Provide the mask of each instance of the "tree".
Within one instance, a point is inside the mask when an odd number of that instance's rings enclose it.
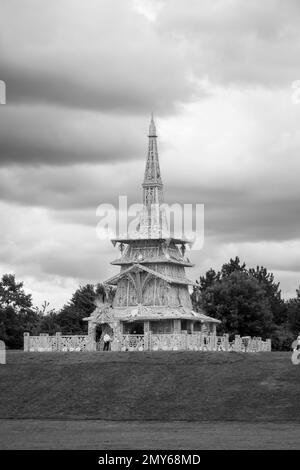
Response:
[[[42,307],[35,307],[35,310],[39,317],[39,333],[47,333],[51,335],[54,335],[58,330],[59,332],[59,325],[57,321],[57,314],[54,308],[50,308],[50,303],[46,301],[45,300],[41,306]]]
[[[42,317],[40,317],[40,321],[39,330],[40,333],[48,333],[49,335],[53,335],[57,332],[60,331],[60,326],[58,322],[58,314],[54,311],[46,314]]]
[[[298,335],[300,332],[300,288],[295,291],[297,295],[295,299],[290,299],[287,303],[287,311],[288,323],[290,330],[294,336]]]
[[[14,309],[15,313],[21,312],[25,312],[32,308],[32,301],[31,294],[25,294],[22,282],[17,283],[15,279],[15,275],[11,274],[4,274],[0,282],[0,307],[5,308],[10,307]]]
[[[89,284],[79,287],[72,296],[71,300],[65,305],[57,316],[56,320],[62,333],[69,334],[86,334],[87,324],[83,320],[84,317],[88,317],[95,309],[95,300],[97,296],[104,297],[106,294],[106,288],[100,283],[96,285]]]
[[[271,305],[264,286],[254,275],[247,270],[245,263],[241,263],[238,257],[223,265],[220,271],[209,270],[194,289],[192,296],[194,308],[198,309],[202,308],[208,315],[220,319],[222,323],[218,328],[220,333],[235,334],[268,337],[274,330],[274,326]]]
[[[192,291],[191,297],[193,308],[195,311],[199,311],[203,306],[202,297],[202,293],[212,286],[216,281],[220,279],[220,273],[216,273],[215,270],[211,269],[207,271],[205,276],[200,276],[200,281],[196,280],[196,284],[193,288],[193,293]]]
[[[246,272],[240,271],[233,271],[223,276],[220,280],[215,282],[209,289],[202,294],[203,304],[204,308],[208,314],[221,320],[220,331],[224,333],[267,337],[273,330],[272,314],[268,300],[265,298],[264,291],[256,280]]]
[[[272,341],[272,349],[275,350],[282,351],[286,351],[291,349],[291,345],[295,337],[289,327],[288,323],[284,323],[286,324],[276,325],[273,332],[273,333],[271,337]]]
[[[233,273],[238,272],[246,272],[246,264],[244,263],[241,264],[239,257],[235,256],[237,257],[233,260],[232,258],[228,263],[223,264],[221,271],[218,275],[223,278],[229,276]]]
[[[26,294],[24,291],[22,282],[16,282],[15,276],[12,274],[4,274],[0,282],[0,338],[4,340],[8,348],[21,348],[23,345],[23,333],[27,331],[33,334],[37,334],[39,322],[39,317],[32,308],[32,299],[30,294]]]
[[[282,325],[286,323],[287,319],[287,310],[286,305],[284,301],[281,297],[280,283],[275,282],[273,273],[268,272],[266,268],[257,266],[256,269],[250,267],[249,271],[250,275],[257,279],[260,284],[263,288],[266,296],[269,300],[273,316],[274,323],[277,325]]]

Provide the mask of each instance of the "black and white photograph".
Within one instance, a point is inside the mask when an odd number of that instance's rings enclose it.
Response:
[[[0,455],[18,456],[33,465],[44,451],[58,465],[56,450],[70,456],[69,466],[82,458],[86,467],[109,465],[137,469],[145,465],[212,465],[217,451],[225,451],[217,465],[235,464],[235,451],[247,451],[250,460],[255,451],[300,451],[300,1],[289,0],[0,0]]]

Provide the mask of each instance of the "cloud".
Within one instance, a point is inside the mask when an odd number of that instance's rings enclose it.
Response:
[[[0,261],[1,272],[14,272],[19,280],[27,280],[25,287],[35,293],[34,302],[41,302],[46,299],[56,306],[60,306],[59,302],[62,298],[67,301],[75,287],[90,282],[94,283],[106,280],[108,271],[113,275],[113,269],[109,263],[116,255],[110,242],[97,239],[95,227],[87,227],[73,223],[69,224],[56,220],[55,223],[47,210],[40,208],[29,208],[23,209],[9,204],[1,203],[0,208],[2,220],[0,239]],[[58,299],[55,289],[58,284],[60,293]]]
[[[138,13],[142,15],[150,21],[153,22],[157,20],[158,15],[160,11],[163,7],[164,6],[164,2],[163,1],[151,0],[133,0],[133,9]]]
[[[65,301],[79,283],[103,281],[117,270],[108,264],[116,255],[110,244],[96,239],[96,209],[99,203],[118,204],[118,195],[128,195],[129,204],[141,201],[141,186],[147,149],[147,129],[150,111],[154,111],[158,128],[161,170],[165,188],[165,200],[170,203],[205,203],[205,245],[203,251],[190,254],[197,265],[188,276],[194,279],[211,267],[218,268],[232,256],[238,255],[250,265],[263,264],[274,271],[282,283],[285,295],[292,295],[299,283],[299,236],[300,108],[292,98],[291,82],[298,79],[299,35],[299,2],[287,0],[283,9],[279,0],[244,2],[236,0],[204,1],[189,0],[189,5],[177,0],[105,0],[101,1],[63,0],[51,3],[44,0],[3,0],[0,22],[1,34],[1,78],[7,84],[7,104],[0,107],[0,191],[1,231],[0,260],[2,272],[12,271],[25,280],[38,302],[46,299],[58,306]]]
[[[22,164],[48,165],[65,165],[75,163],[86,164],[92,162],[112,162],[139,158],[144,149],[142,136],[146,133],[146,127],[141,127],[141,122],[134,118],[111,115],[105,115],[89,111],[75,110],[46,106],[6,105],[1,114],[0,138],[1,142],[0,155],[0,165]]]
[[[1,74],[7,85],[8,103],[53,103],[62,106],[108,111],[134,113],[148,113],[153,109],[162,113],[169,113],[174,110],[176,102],[187,100],[193,91],[193,85],[187,78],[189,68],[180,45],[168,40],[162,41],[145,17],[137,13],[130,0],[111,0],[83,2],[79,0],[64,0],[50,6],[46,0],[23,0],[22,5],[13,0],[4,2],[0,22],[2,41],[2,59]]]
[[[298,181],[299,168],[300,134],[298,128],[300,108],[291,102],[289,91],[276,91],[250,90],[243,92],[217,88],[207,100],[183,106],[181,114],[171,118],[164,117],[158,120],[159,146],[162,176],[165,184],[165,198],[167,203],[204,203],[205,209],[206,233],[224,240],[287,240],[299,235],[299,201],[300,193]],[[146,125],[134,118],[123,124],[122,118],[98,116],[88,112],[82,118],[83,126],[65,123],[69,120],[76,123],[78,116],[68,112],[58,113],[57,126],[61,136],[68,135],[65,154],[58,149],[65,141],[56,139],[57,143],[52,150],[52,135],[48,139],[47,125],[41,125],[45,133],[24,131],[24,137],[30,139],[29,150],[39,139],[44,142],[45,156],[43,165],[32,167],[32,154],[28,150],[28,164],[9,165],[0,169],[1,184],[0,195],[3,200],[23,205],[45,207],[54,211],[54,216],[60,220],[91,225],[95,224],[95,211],[99,203],[110,203],[118,205],[118,195],[127,195],[129,204],[141,201],[141,186],[147,149]],[[18,131],[12,129],[11,146],[16,145]],[[39,110],[34,129],[38,127],[42,117]],[[55,160],[59,154],[64,156],[59,167]],[[82,155],[87,157],[83,164],[77,161]],[[47,158],[51,150],[55,161]],[[119,139],[115,140],[116,128]],[[131,143],[135,150],[129,151]],[[112,158],[106,158],[111,152]],[[23,145],[24,154],[27,148]]]
[[[33,167],[29,166],[11,166],[0,169],[0,178],[2,182],[0,189],[0,198],[5,201],[27,206],[45,207],[59,212],[64,211],[67,217],[66,211],[78,211],[83,210],[96,212],[97,205],[107,203],[118,204],[118,195],[126,195],[129,199],[129,203],[140,201],[144,162],[129,162],[116,165],[66,165],[62,167],[52,166]]]
[[[206,0],[200,2],[196,0],[190,0],[187,8],[186,4],[179,0],[175,0],[171,2],[166,1],[157,18],[156,27],[164,37],[173,37],[182,45],[196,74],[201,77],[206,76],[214,83],[236,84],[245,86],[261,85],[269,87],[285,86],[292,81],[299,78],[298,59],[300,51],[299,33],[299,15],[300,9],[298,0],[286,0],[284,10],[279,0],[267,0],[263,2],[256,0],[246,3],[240,0],[218,0],[213,2]]]

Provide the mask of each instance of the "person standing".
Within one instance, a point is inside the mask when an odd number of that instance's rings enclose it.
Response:
[[[109,351],[110,344],[111,338],[109,334],[107,333],[106,333],[103,338],[104,344],[103,351]]]

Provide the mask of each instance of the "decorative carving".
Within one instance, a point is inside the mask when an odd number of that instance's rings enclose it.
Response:
[[[121,343],[120,347],[121,351],[141,351],[145,350],[145,339],[144,335],[122,335],[121,338]]]
[[[262,341],[262,338],[249,338],[249,343],[247,348],[240,337],[236,336],[233,342],[229,342],[228,335],[219,336],[213,335],[207,335],[200,333],[194,333],[190,334],[184,333],[173,333],[155,334],[150,332],[143,335],[128,335],[124,334],[120,336],[119,345],[121,351],[134,351],[151,350],[155,351],[162,350],[183,350],[206,351],[220,351],[255,352],[271,351],[271,344],[270,340]]]
[[[133,321],[143,323],[145,335],[125,335],[115,334],[114,347],[120,350],[163,349],[207,350],[242,350],[244,342],[237,338],[233,344],[229,344],[228,338],[217,339],[215,332],[215,326],[219,321],[209,317],[203,313],[193,312],[188,286],[194,284],[186,278],[185,268],[190,262],[184,258],[186,253],[186,241],[171,237],[167,227],[167,217],[162,205],[163,199],[163,186],[160,173],[155,124],[152,116],[149,131],[148,151],[143,184],[143,206],[139,220],[138,228],[125,239],[118,239],[122,255],[120,262],[112,263],[121,265],[121,272],[107,281],[108,284],[116,285],[117,289],[113,307],[109,311],[120,327],[114,327],[114,331],[121,330],[124,323]],[[253,341],[247,344],[247,349],[269,347],[260,342],[254,343]],[[189,323],[189,334],[185,334],[180,331],[181,324],[184,320]],[[197,321],[201,331],[193,333],[193,326]],[[167,335],[165,328],[166,322],[170,322],[171,328]],[[123,243],[127,246],[125,253]],[[102,315],[98,321],[102,321]],[[157,328],[152,325],[156,323]]]
[[[181,248],[181,252],[183,258],[185,255],[186,248],[184,243],[183,245],[182,243]]]
[[[229,343],[229,335],[218,336],[214,334],[206,334],[202,332],[197,332],[189,334],[180,332],[156,334],[149,331],[149,322],[146,322],[148,326],[144,335],[138,335],[120,334],[116,321],[106,325],[110,334],[113,338],[112,347],[113,350],[129,351],[158,350],[180,350],[213,351],[258,352],[264,352],[271,351],[271,340],[264,341],[260,338],[256,337],[253,338],[249,337],[242,338],[236,335],[233,341]],[[76,352],[90,350],[95,346],[92,329],[90,327],[88,335],[62,335],[58,333],[54,336],[43,334],[39,336],[25,336],[28,340],[28,349],[25,349],[25,342],[23,350],[31,352],[49,352],[53,351],[72,352]],[[137,308],[132,310],[132,321],[137,317],[138,312],[142,307],[140,304]]]
[[[62,335],[58,333],[54,336],[45,335],[35,336],[28,336],[29,342],[29,352],[36,352],[34,351],[42,352],[61,351],[65,352],[70,351],[82,351],[89,350],[89,335]]]

